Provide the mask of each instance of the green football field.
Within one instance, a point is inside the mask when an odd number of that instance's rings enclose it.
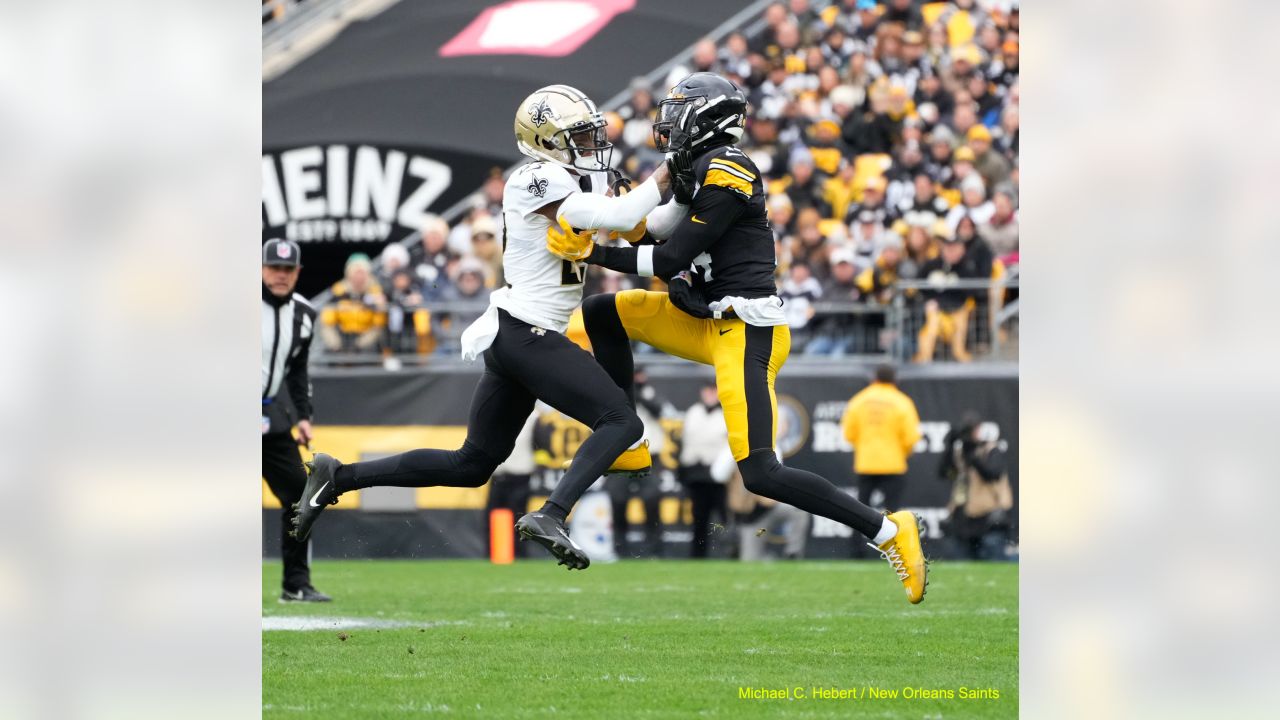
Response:
[[[1012,564],[934,563],[926,601],[911,607],[887,564],[880,561],[742,563],[723,561],[630,561],[572,573],[541,559],[497,567],[481,561],[317,561],[312,580],[336,602],[318,605],[278,604],[279,564],[263,566],[263,716],[267,718],[391,718],[428,716],[510,718],[1015,718],[1018,705],[1018,567]]]

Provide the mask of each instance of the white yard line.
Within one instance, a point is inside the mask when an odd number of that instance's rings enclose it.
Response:
[[[386,620],[370,618],[331,616],[284,616],[275,615],[262,617],[262,631],[322,631],[356,629],[379,629],[417,627],[423,628],[447,625],[460,625],[468,623],[459,621],[421,622],[410,622]]]

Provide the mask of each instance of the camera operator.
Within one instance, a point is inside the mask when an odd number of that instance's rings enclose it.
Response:
[[[1007,473],[1005,455],[997,440],[983,437],[981,416],[968,411],[958,426],[953,427],[944,440],[944,449],[939,475],[953,483],[951,497],[948,507],[947,533],[958,541],[965,556],[974,559],[1002,559],[1011,527],[1012,492]]]

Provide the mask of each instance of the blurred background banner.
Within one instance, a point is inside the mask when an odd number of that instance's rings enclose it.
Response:
[[[280,236],[302,242],[307,267],[299,290],[310,297],[329,285],[324,279],[340,276],[345,259],[354,251],[376,254],[386,243],[419,232],[427,211],[440,212],[477,189],[493,168],[505,169],[521,158],[510,138],[514,107],[532,91],[549,84],[569,84],[583,91],[603,107],[635,76],[647,74],[749,5],[736,0],[614,0],[602,3],[521,1],[489,4],[454,0],[441,2],[397,2],[381,12],[350,23],[333,40],[263,84],[263,167],[262,240]]]

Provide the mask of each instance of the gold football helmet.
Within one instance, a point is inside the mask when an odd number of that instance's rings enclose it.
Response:
[[[521,103],[515,116],[514,129],[518,148],[521,153],[534,159],[584,171],[604,171],[610,168],[612,144],[607,140],[605,119],[594,103],[583,93],[567,85],[552,85],[537,90]]]

